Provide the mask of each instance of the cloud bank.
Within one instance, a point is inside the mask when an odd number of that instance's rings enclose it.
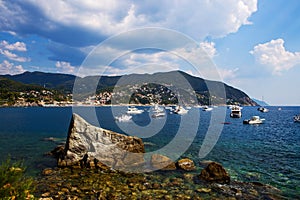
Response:
[[[13,0],[0,0],[0,30],[14,35],[21,38],[30,35],[35,35],[43,38],[49,41],[47,48],[51,54],[47,59],[56,63],[70,63],[71,67],[79,66],[84,60],[87,53],[85,50],[95,46],[104,41],[111,36],[134,29],[139,28],[151,27],[172,29],[187,35],[199,42],[204,41],[206,37],[213,38],[219,38],[238,31],[241,26],[251,24],[249,18],[253,13],[257,11],[257,0],[231,0],[223,1],[219,0],[183,1],[175,0],[171,1],[167,0],[140,1],[126,0],[87,0],[83,1],[79,0]],[[30,58],[20,57],[10,51],[27,51],[25,43],[16,43],[6,49],[1,51],[1,54],[12,61],[23,62],[29,62]],[[211,57],[216,55],[215,47],[213,43],[204,42],[200,44]],[[118,45],[110,48],[122,48],[122,42],[127,43],[133,43],[137,41],[137,37],[132,40],[121,41]],[[156,35],[150,36],[146,37],[162,37]],[[122,72],[122,69],[118,69],[117,71]],[[174,44],[169,43],[170,47]],[[110,56],[106,54],[103,56]]]
[[[215,37],[222,37],[230,33],[236,32],[242,25],[250,24],[248,19],[253,13],[257,11],[257,0],[234,0],[222,1],[218,0],[204,1],[169,1],[165,0],[143,1],[117,0],[101,0],[103,1],[89,0],[84,1],[78,0],[54,0],[50,1],[46,0],[17,0],[13,1],[9,0],[2,0],[0,3],[0,29],[21,34],[38,34],[53,41],[74,46],[86,46],[95,44],[109,36],[135,28],[150,26],[168,28],[183,32],[196,39],[200,40],[208,36]]]

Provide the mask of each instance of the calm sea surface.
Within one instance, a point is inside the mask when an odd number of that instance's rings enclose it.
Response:
[[[232,178],[241,181],[257,181],[273,185],[283,191],[283,195],[293,199],[300,198],[300,123],[293,123],[293,116],[300,113],[300,107],[284,107],[280,110],[276,107],[269,107],[270,111],[266,113],[259,113],[256,107],[243,107],[243,118],[235,119],[229,117],[230,109],[220,108],[214,108],[213,112],[224,109],[227,117],[222,121],[211,120],[212,113],[203,111],[194,112],[197,108],[192,108],[188,114],[197,116],[188,118],[188,122],[183,122],[186,118],[169,112],[165,118],[152,119],[149,107],[138,107],[145,110],[143,114],[133,116],[132,122],[116,123],[110,107],[87,108],[76,108],[84,118],[92,124],[116,131],[143,137],[148,152],[162,149],[178,137],[177,133],[182,127],[186,134],[180,139],[183,144],[189,144],[187,149],[182,156],[192,158],[197,164],[202,160],[211,160],[219,162],[228,170]],[[34,107],[30,108],[0,108],[0,161],[6,160],[9,154],[12,160],[23,160],[28,168],[28,174],[37,175],[43,168],[55,166],[55,161],[43,155],[50,151],[58,144],[65,141],[72,113],[72,108],[47,108]],[[220,136],[215,146],[205,158],[199,158],[198,154],[210,123],[220,123],[227,122],[223,128]],[[258,125],[243,125],[242,120],[250,118],[254,114],[266,119],[264,124]],[[91,118],[89,113],[96,111],[97,120]],[[126,112],[126,107],[118,107],[118,113]],[[44,140],[50,137],[55,138],[55,142]],[[195,135],[193,135],[193,129],[188,127],[197,127]],[[175,146],[174,153],[179,150]]]

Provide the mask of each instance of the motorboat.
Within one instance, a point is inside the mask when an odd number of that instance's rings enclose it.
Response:
[[[170,106],[165,106],[165,109],[168,110],[172,111],[174,109]]]
[[[243,124],[262,124],[263,123],[265,119],[262,119],[258,116],[252,116],[251,119],[245,120],[244,119]]]
[[[165,110],[161,107],[160,107],[157,105],[155,105],[152,109],[153,114],[152,115],[153,118],[164,117],[165,115]]]
[[[144,110],[140,110],[135,107],[131,106],[132,107],[128,107],[127,114],[140,114],[144,112]]]
[[[241,108],[242,109],[240,106],[234,105],[236,106],[232,106],[231,109],[230,117],[235,118],[241,118],[242,116]]]
[[[187,110],[181,106],[176,106],[175,110],[174,111],[175,114],[180,114],[181,115],[189,113],[188,112],[188,110]]]
[[[156,112],[152,114],[152,117],[155,118],[164,117],[165,116],[165,112]]]
[[[212,107],[204,106],[202,110],[205,111],[212,111],[214,109]]]
[[[296,115],[295,117],[294,115],[294,122],[296,122],[300,123],[300,115]]]
[[[131,115],[123,114],[123,115],[115,117],[115,120],[119,122],[127,122],[131,120],[132,118],[132,116]]]
[[[264,107],[259,107],[257,110],[261,112],[265,113],[269,111],[270,110]]]

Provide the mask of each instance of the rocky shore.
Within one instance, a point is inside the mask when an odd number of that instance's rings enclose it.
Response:
[[[53,169],[46,169],[42,171],[42,176],[36,183],[37,187],[35,196],[39,197],[43,200],[60,199],[176,199],[285,199],[280,196],[280,191],[274,187],[256,182],[247,183],[231,180],[230,176],[226,170],[221,164],[214,162],[203,162],[201,171],[197,170],[200,163],[194,163],[190,158],[182,158],[177,161],[173,161],[165,155],[153,154],[148,161],[142,156],[145,152],[143,143],[140,138],[124,135],[90,125],[78,115],[74,114],[69,128],[68,137],[65,145],[58,147],[50,153],[56,158],[58,166]]]
[[[127,173],[116,171],[107,171],[84,169],[58,168],[60,169],[44,169],[43,176],[37,183],[37,190],[35,196],[45,200],[56,199],[146,199],[221,199],[228,199],[232,200],[237,199],[284,199],[278,194],[280,193],[276,188],[258,183],[245,183],[234,181],[227,183],[209,182],[202,180],[196,172],[192,173],[183,171],[175,173],[170,171],[146,173]]]

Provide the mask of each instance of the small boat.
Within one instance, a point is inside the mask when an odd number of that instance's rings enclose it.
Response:
[[[164,117],[165,115],[165,110],[157,105],[155,105],[152,109],[153,114],[152,115],[153,118]]]
[[[144,112],[144,110],[140,110],[135,107],[131,106],[132,107],[128,107],[127,114],[140,114]]]
[[[205,111],[212,111],[214,109],[212,107],[204,106],[202,110]]]
[[[188,113],[188,110],[187,110],[180,106],[176,106],[175,110],[174,111],[175,114],[179,114],[182,115]]]
[[[265,113],[269,111],[270,110],[264,107],[259,107],[257,110],[261,112]]]
[[[233,106],[232,105],[231,110],[230,117],[235,118],[241,118],[242,116],[241,108],[242,109],[240,106],[235,106],[237,105]]]
[[[262,124],[265,119],[262,119],[258,116],[252,116],[251,119],[245,120],[244,119],[243,124]]]
[[[156,112],[152,114],[152,117],[155,118],[164,117],[165,116],[165,112]]]
[[[174,109],[170,106],[165,106],[165,109],[168,110],[172,111]]]
[[[123,122],[127,122],[131,120],[132,118],[132,116],[124,114],[123,115],[116,117],[115,118],[116,121]]]
[[[300,123],[300,115],[296,115],[295,117],[294,115],[294,122],[296,122]]]

